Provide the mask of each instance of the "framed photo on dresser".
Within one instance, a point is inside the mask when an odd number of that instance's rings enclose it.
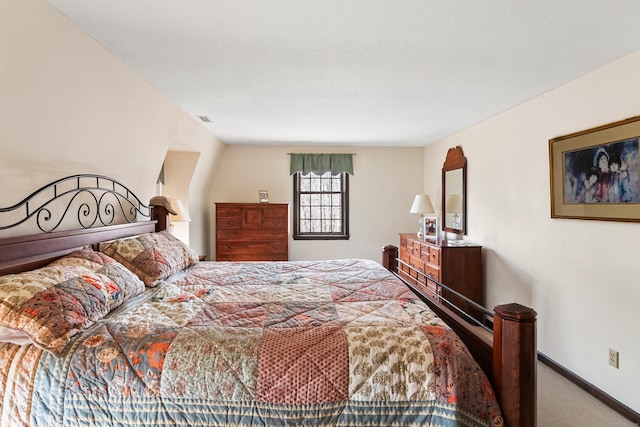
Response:
[[[425,216],[423,220],[424,222],[423,226],[424,234],[424,239],[437,239],[438,235],[438,217],[433,217]]]

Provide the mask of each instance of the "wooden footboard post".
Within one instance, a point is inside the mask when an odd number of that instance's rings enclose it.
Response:
[[[493,381],[507,427],[536,427],[536,312],[532,309],[515,303],[496,306],[494,310],[493,375]]]
[[[388,245],[383,247],[382,265],[388,270],[392,272],[397,272],[397,266],[398,248],[392,245]]]

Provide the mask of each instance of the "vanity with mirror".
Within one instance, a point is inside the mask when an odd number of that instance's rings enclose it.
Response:
[[[421,238],[414,234],[400,233],[400,258],[402,262],[399,267],[400,273],[417,280],[418,285],[416,290],[428,297],[429,293],[437,292],[433,284],[417,274],[416,270],[460,293],[478,303],[483,304],[483,288],[481,254],[482,247],[462,240],[462,235],[466,234],[467,219],[466,198],[466,169],[467,161],[460,146],[449,149],[442,170],[442,217],[443,231],[453,234],[457,239],[436,239],[435,241]],[[454,295],[447,295],[451,302],[459,306],[465,303]]]

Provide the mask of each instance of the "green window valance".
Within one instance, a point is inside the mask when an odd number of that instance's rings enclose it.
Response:
[[[337,175],[344,172],[353,175],[353,154],[327,154],[305,153],[290,153],[290,175],[299,172],[306,175],[311,172],[320,175],[329,172],[333,175]]]

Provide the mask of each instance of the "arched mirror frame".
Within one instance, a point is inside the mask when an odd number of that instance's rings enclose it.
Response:
[[[443,231],[452,233],[465,235],[467,228],[467,186],[466,171],[467,161],[460,146],[449,149],[442,169],[442,217]],[[459,169],[462,173],[460,187],[462,207],[460,214],[460,221],[461,223],[459,228],[455,228],[453,222],[453,215],[447,213],[446,204],[450,195],[456,194],[456,190],[447,187],[447,174],[457,173]],[[449,175],[451,182],[455,181],[452,175]]]

